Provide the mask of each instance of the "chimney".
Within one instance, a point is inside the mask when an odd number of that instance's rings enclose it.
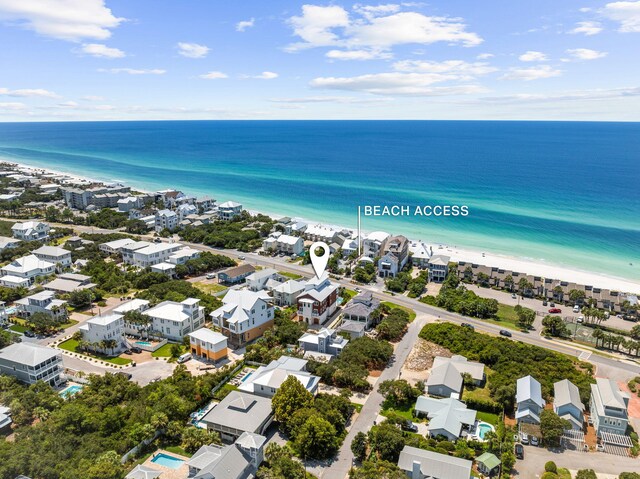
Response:
[[[411,478],[414,479],[421,479],[424,477],[423,476],[421,472],[421,463],[418,461],[413,461],[412,466],[412,471]]]

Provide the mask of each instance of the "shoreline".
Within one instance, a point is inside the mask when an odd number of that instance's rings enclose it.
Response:
[[[443,243],[435,243],[424,241],[427,246],[433,247],[434,254],[446,254],[455,262],[461,261],[504,269],[530,275],[543,277],[627,293],[640,293],[640,281],[636,281],[591,271],[576,269],[570,267],[538,261],[526,258],[468,249]],[[31,165],[8,158],[0,158],[0,162],[10,163],[16,167],[65,176],[82,181],[90,181],[100,183],[120,183],[142,193],[154,193],[146,189],[135,186],[134,182],[114,179],[100,179],[39,166]],[[338,228],[356,231],[356,228],[328,223],[297,216],[292,217],[308,224],[321,224]],[[288,215],[246,208],[248,212],[264,214],[273,218],[280,218]],[[362,230],[363,235],[372,231]],[[409,238],[410,242],[417,240]],[[391,234],[396,233],[386,231]]]

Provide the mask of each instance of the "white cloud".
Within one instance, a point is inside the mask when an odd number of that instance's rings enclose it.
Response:
[[[373,50],[330,50],[324,55],[328,58],[336,60],[362,60],[385,59],[392,58],[392,53]]]
[[[40,35],[70,41],[80,41],[84,39],[94,39],[103,40],[109,38],[112,30],[125,20],[114,16],[110,9],[106,7],[104,0],[0,0],[0,20],[8,21],[34,31]]]
[[[203,79],[223,79],[228,78],[228,75],[222,72],[218,71],[211,71],[211,72],[198,76]]]
[[[246,29],[251,28],[255,25],[255,20],[256,19],[252,18],[249,20],[241,21],[236,24],[236,31],[240,32],[244,32]]]
[[[579,12],[586,13],[590,12],[591,11],[593,10],[589,7],[581,7],[583,8],[579,8]]]
[[[636,1],[619,1],[606,4],[602,12],[606,17],[620,23],[619,32],[640,32],[640,0]]]
[[[582,48],[575,49],[569,49],[565,51],[573,57],[579,60],[593,60],[607,56],[608,52],[602,52],[590,49]]]
[[[408,73],[394,72],[392,73],[366,74],[354,77],[319,77],[311,81],[310,85],[314,88],[365,92],[378,95],[437,96],[435,95],[465,94],[478,93],[485,90],[476,85],[461,85],[437,87],[431,87],[434,84],[457,79],[456,75],[433,73]]]
[[[182,56],[189,58],[197,59],[206,57],[210,50],[207,46],[195,43],[190,43],[181,42],[177,43],[178,53]]]
[[[3,111],[15,111],[24,110],[28,107],[24,104],[19,102],[0,102],[0,113]]]
[[[119,49],[115,48],[108,47],[103,44],[98,44],[93,43],[89,44],[83,44],[81,48],[82,52],[95,57],[110,58],[121,58],[126,56],[125,52]]]
[[[519,60],[525,62],[536,62],[547,61],[547,55],[541,52],[537,51],[528,51],[523,54],[519,56]]]
[[[600,33],[603,29],[599,22],[591,21],[584,21],[576,23],[576,27],[569,31],[570,34],[583,34],[587,36],[591,36]]]
[[[10,90],[6,88],[0,88],[0,96],[23,97],[30,97],[53,98],[60,98],[60,96],[53,92],[43,89],[22,89]]]
[[[82,97],[82,100],[94,102],[95,101],[104,101],[104,97],[95,95],[86,95]]]
[[[162,75],[166,73],[166,70],[162,69],[144,69],[122,68],[113,68],[111,69],[99,69],[98,72],[103,72],[116,74],[123,73],[133,75]]]
[[[260,74],[252,77],[251,78],[267,80],[278,78],[279,75],[277,73],[268,71],[265,71]]]
[[[497,68],[491,66],[485,62],[477,62],[471,63],[459,60],[451,60],[440,62],[413,60],[406,60],[393,63],[393,68],[398,71],[421,73],[449,73],[459,75],[459,79],[468,79],[479,75],[483,75],[497,71]]]
[[[484,60],[489,59],[494,57],[495,55],[491,53],[482,53],[484,54],[480,54],[475,57],[479,60]]]
[[[587,100],[606,100],[618,98],[636,97],[640,96],[640,87],[631,87],[629,88],[605,89],[585,90],[581,90],[548,94],[522,94],[487,97],[480,98],[481,101],[510,103],[531,102],[553,102],[564,101]]]
[[[396,13],[401,10],[401,5],[395,4],[368,5],[367,5],[357,4],[353,5],[353,10],[358,13],[365,17],[369,18]]]
[[[562,70],[556,69],[548,65],[542,65],[528,68],[511,68],[508,73],[501,77],[502,79],[511,80],[520,80],[529,81],[554,77],[560,76],[562,74]]]
[[[275,103],[294,104],[317,103],[328,103],[351,104],[362,104],[386,102],[392,100],[389,98],[361,98],[338,96],[314,96],[310,97],[290,98],[273,98],[268,100]]]
[[[371,7],[368,11],[361,5],[355,11],[362,16],[352,19],[346,10],[339,6],[303,5],[302,15],[291,17],[288,22],[293,28],[295,35],[301,38],[302,42],[292,44],[287,47],[288,52],[308,48],[328,46],[359,50],[388,50],[397,45],[410,44],[430,44],[438,42],[468,46],[476,46],[484,41],[475,33],[467,31],[467,27],[461,19],[441,16],[427,16],[416,12],[402,11],[386,6]]]

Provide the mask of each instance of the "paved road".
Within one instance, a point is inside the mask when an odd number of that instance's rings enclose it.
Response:
[[[418,337],[420,331],[426,322],[426,318],[419,317],[410,324],[407,334],[395,347],[396,359],[392,365],[383,371],[376,385],[370,394],[361,411],[348,433],[332,465],[322,471],[320,478],[325,477],[329,479],[346,477],[353,463],[353,455],[350,448],[352,440],[358,432],[367,432],[377,417],[384,399],[377,390],[377,385],[386,380],[398,378],[402,367]]]

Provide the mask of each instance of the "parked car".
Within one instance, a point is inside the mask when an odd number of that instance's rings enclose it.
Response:
[[[132,347],[129,349],[134,353],[138,354],[142,353],[142,349],[136,346]]]
[[[542,304],[543,306],[547,306],[548,304],[549,303],[545,300],[543,300]]]
[[[401,423],[401,428],[402,430],[416,433],[418,432],[418,427],[411,421],[408,420]]]
[[[185,353],[178,357],[177,362],[179,363],[183,363],[192,359],[192,357],[191,353]]]
[[[596,447],[596,451],[600,452],[604,452],[605,450],[604,445],[602,444],[597,444]]]
[[[517,299],[517,295],[514,293],[512,293],[511,298],[513,299]]]
[[[29,330],[25,330],[24,333],[25,336],[30,338],[34,338],[35,337],[35,333],[33,331]]]
[[[573,310],[574,313],[579,313],[580,311],[580,307],[578,305],[574,305]]]
[[[157,238],[154,238],[153,242],[156,243],[160,243],[162,240],[160,238],[156,237]]]
[[[555,307],[556,306],[554,302],[551,302],[549,306],[551,307]]]
[[[549,313],[554,314],[560,313],[563,311],[559,308],[550,308],[548,311]]]
[[[521,444],[526,445],[530,444],[529,443],[529,437],[526,433],[522,433],[521,436]]]
[[[245,260],[247,258],[243,255],[240,255],[238,258],[241,260]]]
[[[516,458],[521,460],[524,459],[524,448],[522,444],[518,443],[519,444],[515,444],[515,454]]]
[[[465,323],[461,323],[461,327],[467,328],[473,330],[475,330],[475,327],[469,323],[463,322]]]
[[[215,278],[215,274],[213,273],[209,273],[207,274],[206,275],[206,279],[213,279]]]
[[[583,323],[584,321],[584,316],[579,316],[576,321],[578,323]]]
[[[539,440],[536,436],[532,436],[530,439],[530,444],[533,446],[539,446]]]
[[[500,330],[499,334],[506,337],[512,337],[512,333],[510,331],[506,330],[502,329],[504,330]]]

